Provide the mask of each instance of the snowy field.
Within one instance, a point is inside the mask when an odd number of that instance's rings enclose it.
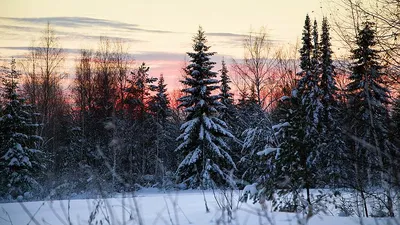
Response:
[[[252,202],[237,204],[237,199],[238,193],[234,193],[233,197],[235,210],[232,223],[228,223],[227,215],[221,209],[218,205],[222,198],[220,193],[215,193],[216,199],[212,191],[204,192],[210,209],[210,213],[206,213],[203,199],[203,195],[201,191],[185,191],[166,193],[155,190],[144,190],[136,193],[134,197],[130,196],[116,196],[113,198],[101,200],[99,199],[79,199],[73,200],[15,203],[10,203],[0,204],[0,225],[47,224],[55,225],[62,224],[74,225],[95,224],[139,224],[152,225],[156,224],[179,225],[229,224],[246,225],[268,224],[285,225],[293,225],[305,220],[302,216],[291,213],[275,212],[271,212],[270,203],[267,203],[267,210],[262,211],[260,204],[252,204]],[[311,218],[307,224],[320,225],[365,224],[397,224],[400,220],[386,219],[362,218],[362,222],[359,217],[339,217],[337,212],[332,207],[327,215],[318,215]],[[34,220],[30,218],[34,216]]]

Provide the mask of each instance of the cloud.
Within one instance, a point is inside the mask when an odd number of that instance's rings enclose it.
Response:
[[[35,24],[42,25],[48,22],[56,26],[67,27],[75,28],[76,27],[82,27],[95,25],[109,27],[119,27],[128,28],[137,27],[137,24],[131,24],[115,21],[85,17],[43,17],[33,18],[25,17],[27,18],[5,17],[0,17],[0,19],[13,21],[16,22]]]
[[[5,47],[0,47],[0,49],[10,50],[21,51],[29,51],[33,48],[32,47],[22,46],[12,47],[14,46],[7,46]],[[80,50],[82,49],[68,48],[62,48],[63,52],[67,53],[76,54],[80,53]]]
[[[248,36],[249,35],[238,34],[226,32],[223,32],[219,33],[206,33],[206,35],[210,36],[223,37],[227,37],[242,38],[242,39]]]
[[[185,53],[181,53],[161,52],[153,52],[147,51],[149,52],[139,52],[134,55],[135,59],[138,61],[167,61],[165,60],[172,61],[179,61],[183,62],[185,59]]]
[[[62,36],[61,38],[66,37],[64,38],[76,40],[77,39],[81,39],[100,40],[100,36],[101,37],[112,40],[120,40],[124,42],[137,42],[135,43],[142,42],[148,42],[144,40],[135,39],[126,37],[115,36],[105,35],[92,35],[84,34],[76,32],[56,32],[56,34]]]
[[[28,32],[39,32],[42,30],[36,27],[22,26],[6,25],[0,25],[0,29],[5,30],[9,30]]]
[[[126,42],[136,42],[134,43],[142,42],[146,42],[148,41],[125,37],[109,35],[104,35],[98,34],[100,35],[85,34],[81,32],[77,31],[64,31],[56,30],[55,33],[58,37],[73,40],[81,39],[98,40],[100,39],[100,36],[110,39],[117,39]],[[3,34],[2,37],[3,40],[15,40],[15,38],[20,38],[26,37],[26,33],[36,34],[40,34],[43,30],[43,28],[24,26],[4,25],[0,25],[0,32]]]
[[[43,25],[49,22],[53,25],[57,27],[66,28],[77,28],[92,27],[101,28],[116,29],[130,31],[135,31],[155,33],[175,33],[171,31],[161,30],[157,30],[140,28],[138,24],[126,23],[112,20],[108,20],[86,17],[45,17],[33,18],[25,17],[27,18],[5,17],[0,17],[0,20],[4,20],[9,21],[16,22],[24,24],[37,25]]]

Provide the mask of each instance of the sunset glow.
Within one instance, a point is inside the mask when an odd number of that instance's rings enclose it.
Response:
[[[62,46],[68,54],[63,70],[74,77],[74,61],[80,48],[87,48],[96,49],[100,36],[120,39],[128,45],[129,51],[138,65],[143,61],[151,67],[150,72],[154,77],[163,73],[168,84],[175,87],[179,84],[180,69],[185,62],[185,53],[191,50],[191,39],[200,24],[206,32],[209,44],[217,54],[213,59],[218,63],[215,69],[219,69],[222,56],[226,59],[229,66],[231,58],[241,58],[243,54],[242,41],[249,31],[258,29],[262,26],[267,28],[271,39],[278,44],[295,43],[301,34],[302,22],[305,14],[309,13],[311,17],[321,18],[323,14],[319,0],[309,0],[263,1],[253,0],[244,2],[238,1],[215,1],[205,0],[198,4],[194,2],[178,0],[166,1],[150,0],[152,1],[125,0],[112,2],[108,1],[84,1],[74,0],[61,2],[48,0],[31,1],[27,0],[3,0],[0,4],[0,58],[7,63],[10,57],[22,57],[35,39],[39,37],[47,22],[50,22],[59,38]]]

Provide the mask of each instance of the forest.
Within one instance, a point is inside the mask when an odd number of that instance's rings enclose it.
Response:
[[[83,195],[89,198],[100,195],[106,197],[116,193],[132,193],[147,187],[163,190],[245,190],[240,201],[271,201],[274,212],[304,212],[309,215],[318,214],[333,196],[342,201],[336,205],[346,214],[370,217],[394,217],[400,215],[400,45],[399,0],[376,0],[380,7],[373,8],[360,4],[343,5],[350,11],[347,17],[326,16],[314,19],[305,14],[300,41],[297,45],[275,48],[265,28],[249,33],[243,40],[243,59],[224,58],[221,62],[214,62],[213,43],[208,42],[206,32],[200,25],[192,40],[192,49],[187,49],[187,58],[177,78],[181,84],[178,90],[170,89],[162,74],[152,74],[152,69],[144,62],[134,62],[123,41],[100,36],[97,49],[81,49],[74,65],[73,83],[67,88],[63,87],[66,71],[61,70],[66,54],[51,22],[43,26],[42,36],[29,50],[23,58],[11,58],[7,66],[1,67],[0,112],[0,201],[8,202],[67,199],[75,195]],[[336,58],[332,45],[332,36],[344,46],[346,57]],[[342,194],[344,189],[358,197],[351,203],[346,201]],[[358,213],[350,210],[347,204],[357,204]],[[312,194],[315,189],[324,189],[318,194]]]

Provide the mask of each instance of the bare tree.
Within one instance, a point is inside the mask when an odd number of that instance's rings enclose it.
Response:
[[[128,53],[128,47],[122,40],[116,39],[118,40],[114,40],[114,57],[117,83],[118,99],[116,107],[119,110],[123,110],[123,106],[125,101],[125,89],[127,86],[127,77],[128,73],[132,68],[133,60]]]
[[[36,53],[38,57],[37,66],[39,74],[39,83],[40,93],[38,93],[38,98],[36,103],[39,108],[39,110],[42,114],[42,119],[45,124],[49,121],[52,116],[52,111],[55,107],[57,103],[54,98],[57,92],[60,87],[61,81],[63,78],[63,74],[60,73],[59,69],[65,59],[65,55],[57,37],[55,36],[55,32],[49,22],[46,27],[40,40],[39,44],[36,48]]]
[[[91,131],[90,127],[91,122],[90,120],[93,113],[94,107],[94,94],[95,90],[94,83],[93,52],[91,50],[81,49],[80,57],[77,62],[76,69],[76,76],[74,81],[74,85],[72,90],[74,101],[76,105],[78,113],[77,121],[78,121],[80,128],[80,135],[86,139]],[[84,143],[82,140],[80,148],[84,151]],[[81,152],[82,154],[82,159],[84,159],[85,152]]]
[[[39,86],[39,75],[37,71],[38,53],[35,46],[35,42],[33,40],[27,54],[25,58],[20,61],[21,67],[25,76],[23,79],[24,79],[23,84],[23,88],[28,98],[29,102],[33,103],[37,103],[37,98]]]
[[[60,116],[67,109],[61,85],[65,75],[59,71],[65,59],[65,55],[63,50],[52,26],[48,22],[38,41],[33,43],[25,60],[21,63],[25,76],[23,88],[28,97],[28,101],[37,107],[43,125],[40,132],[41,136],[45,137],[46,141],[46,148],[54,153],[57,145],[57,141],[63,136],[58,133],[59,126],[57,124],[57,120],[55,117]]]
[[[117,97],[117,76],[115,68],[113,42],[109,39],[104,37],[100,37],[98,49],[95,54],[94,65],[95,73],[94,80],[96,89],[95,94],[95,104],[98,109],[99,117],[102,118],[110,118],[114,110],[114,104]]]
[[[261,28],[258,32],[250,32],[250,33],[243,43],[244,51],[244,56],[243,60],[233,60],[232,70],[242,80],[234,79],[233,83],[240,92],[242,92],[246,89],[249,90],[254,87],[257,102],[260,106],[265,107],[266,103],[268,90],[267,89],[271,82],[272,67],[276,64],[272,54],[272,41],[269,39],[265,28]]]
[[[266,109],[273,108],[276,104],[279,99],[284,96],[291,96],[291,90],[295,87],[296,83],[296,75],[299,68],[298,63],[298,43],[292,45],[282,45],[277,48],[274,54],[274,59],[275,63],[271,73],[270,80],[268,88],[267,96],[269,96],[268,105],[267,103]]]
[[[81,160],[94,168],[100,175],[104,175],[104,170],[98,167],[98,163],[102,160],[106,160],[110,162],[112,169],[111,173],[112,179],[112,188],[116,185],[117,156],[123,154],[124,149],[118,137],[122,136],[119,127],[125,124],[120,120],[125,115],[123,110],[126,96],[126,92],[127,73],[132,62],[127,51],[126,45],[121,41],[100,37],[98,49],[94,53],[90,50],[82,50],[79,58],[76,63],[76,74],[73,91],[74,98],[77,109],[77,124],[79,128],[78,139],[76,149],[80,149]],[[96,159],[87,156],[96,155]],[[97,148],[99,151],[93,151]]]

